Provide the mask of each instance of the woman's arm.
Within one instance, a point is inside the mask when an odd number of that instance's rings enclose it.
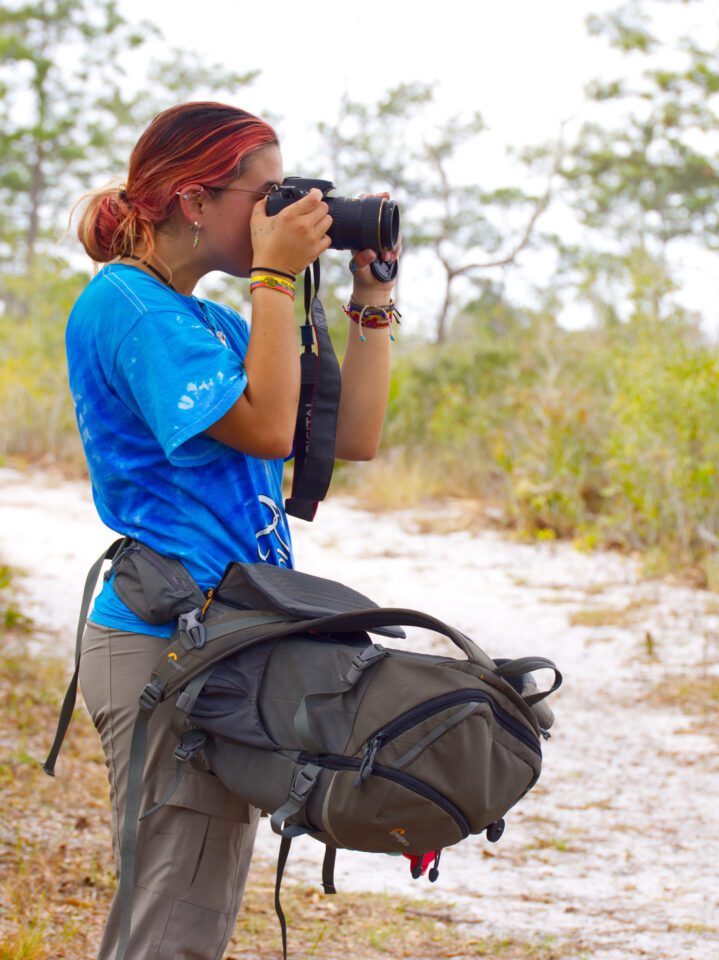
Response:
[[[353,460],[371,460],[378,452],[389,394],[390,376],[390,337],[388,328],[363,328],[364,341],[360,340],[359,325],[350,320],[346,353],[342,366],[342,388],[338,419],[335,454],[338,459]],[[376,255],[371,251],[362,251],[353,257],[359,267],[354,274],[353,301],[362,305],[369,304],[377,306],[390,304],[394,281],[382,285],[372,275],[369,265]],[[395,259],[398,254],[392,253],[389,258]]]
[[[244,364],[248,382],[244,392],[230,410],[205,432],[214,439],[252,456],[270,459],[288,456],[292,448],[299,396],[300,371],[296,325],[292,299],[274,290],[259,288],[252,293],[253,306],[250,338]],[[264,200],[257,204],[251,222],[254,263],[296,275],[330,245],[327,235],[332,222],[319,190],[312,190],[308,195],[272,217],[267,217]]]

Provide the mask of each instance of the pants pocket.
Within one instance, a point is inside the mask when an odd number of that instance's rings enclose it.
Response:
[[[143,835],[139,847],[137,885],[156,894],[166,896],[222,913],[231,911],[236,894],[238,872],[246,872],[251,854],[258,812],[235,797],[212,775],[197,772],[189,768],[170,801],[140,824],[140,829]],[[174,773],[170,767],[160,766],[152,802],[157,802],[165,793]]]

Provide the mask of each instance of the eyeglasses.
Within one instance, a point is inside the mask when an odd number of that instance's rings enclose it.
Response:
[[[218,192],[224,192],[228,191],[233,192],[246,192],[256,194],[262,197],[267,197],[281,189],[279,184],[273,184],[268,191],[258,190],[253,190],[248,188],[226,187],[212,186],[207,189]],[[189,199],[188,193],[182,196],[185,200]],[[201,187],[198,190],[198,194],[205,188]],[[177,196],[181,195],[181,191],[176,191]]]
[[[273,184],[268,191],[256,190],[252,190],[247,188],[225,187],[212,187],[208,189],[220,192],[230,191],[231,192],[247,192],[257,194],[263,197],[265,197],[277,192],[280,188],[279,184]]]

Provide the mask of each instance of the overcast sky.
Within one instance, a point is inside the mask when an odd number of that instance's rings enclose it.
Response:
[[[471,158],[482,184],[502,179],[504,148],[544,142],[556,135],[562,122],[572,118],[575,125],[584,117],[584,84],[598,76],[613,77],[626,68],[626,58],[608,50],[604,41],[587,35],[586,16],[617,8],[620,0],[502,0],[495,2],[447,0],[434,4],[397,0],[383,4],[271,0],[263,5],[234,0],[206,0],[192,7],[169,0],[119,0],[124,14],[132,20],[150,19],[162,28],[166,44],[195,50],[237,71],[261,70],[261,76],[235,99],[238,104],[258,114],[268,110],[282,118],[278,124],[287,173],[298,173],[313,144],[311,131],[319,120],[334,119],[341,94],[372,104],[397,83],[419,80],[435,84],[435,100],[446,114],[479,110],[490,130],[480,141],[482,154]],[[688,304],[711,314],[714,327],[717,311],[706,305],[719,303],[714,257],[700,258],[687,266]],[[403,294],[409,315],[431,315],[442,294],[439,285],[426,268],[408,264]],[[682,25],[689,31],[702,10],[691,5],[681,9]],[[528,282],[541,281],[540,266],[526,262]]]

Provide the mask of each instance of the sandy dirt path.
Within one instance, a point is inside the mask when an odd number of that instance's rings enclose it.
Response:
[[[322,506],[315,524],[294,523],[296,566],[306,571],[343,580],[383,604],[423,609],[468,633],[493,656],[543,655],[554,659],[565,674],[565,686],[552,700],[557,719],[539,786],[508,816],[506,834],[497,846],[476,837],[444,852],[440,882],[411,881],[403,860],[347,852],[338,856],[337,888],[398,891],[436,899],[438,908],[467,919],[472,934],[514,935],[532,941],[554,938],[572,959],[716,960],[719,955],[719,768],[716,742],[695,729],[693,718],[673,706],[659,706],[655,693],[681,675],[693,677],[717,672],[719,657],[719,601],[707,593],[639,580],[632,561],[610,554],[581,554],[564,544],[521,545],[488,531],[457,530],[457,517],[450,505],[377,517],[336,499]],[[0,558],[21,569],[20,596],[47,641],[71,655],[77,609],[87,567],[114,537],[97,521],[86,485],[0,469]],[[318,882],[322,845],[300,837],[287,870],[289,875]],[[438,637],[413,629],[407,644],[428,651],[445,649]],[[275,857],[277,840],[265,829],[258,842],[261,856]]]

